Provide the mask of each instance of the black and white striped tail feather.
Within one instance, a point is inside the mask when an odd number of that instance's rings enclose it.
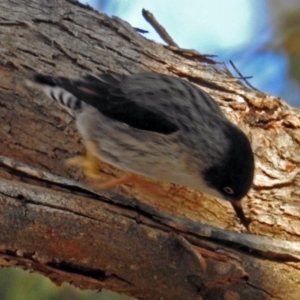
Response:
[[[46,95],[56,101],[74,117],[75,113],[81,110],[82,106],[81,100],[76,97],[71,93],[64,88],[62,83],[60,79],[51,76],[39,74],[36,74],[34,78],[34,82],[37,83],[42,86],[42,88]],[[68,79],[64,79],[62,80],[66,80]]]

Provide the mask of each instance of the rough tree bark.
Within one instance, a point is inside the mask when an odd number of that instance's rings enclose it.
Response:
[[[299,161],[300,125],[299,112],[276,98],[245,87],[221,64],[217,64],[203,55],[157,44],[142,37],[127,23],[117,18],[111,18],[70,0],[41,1],[37,0],[20,1],[2,0],[0,4],[0,201],[0,266],[16,266],[43,273],[57,283],[68,281],[82,288],[100,289],[105,288],[143,299],[299,299],[300,287],[300,254]],[[238,124],[249,134],[256,159],[256,175],[253,188],[243,203],[246,214],[252,218],[250,234],[244,233],[229,204],[181,187],[158,183],[163,195],[156,198],[130,186],[121,187],[114,191],[96,192],[91,189],[78,170],[67,168],[63,165],[63,160],[84,151],[72,120],[66,113],[40,93],[27,87],[23,81],[37,71],[61,75],[74,76],[88,72],[114,71],[120,73],[134,73],[142,70],[153,70],[182,77],[202,87],[214,97],[231,120]],[[121,172],[103,164],[103,176],[120,176]]]

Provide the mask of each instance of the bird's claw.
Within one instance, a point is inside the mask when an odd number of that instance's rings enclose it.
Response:
[[[68,159],[65,161],[65,165],[70,166],[74,166],[79,168],[83,170],[84,175],[88,178],[97,179],[101,178],[101,175],[99,169],[99,163],[97,158],[96,157],[88,156],[75,156],[75,157]]]

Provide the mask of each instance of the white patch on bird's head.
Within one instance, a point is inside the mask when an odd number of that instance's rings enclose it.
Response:
[[[217,190],[208,185],[205,180],[199,177],[189,177],[188,181],[189,182],[185,181],[184,185],[191,187],[193,189],[219,199],[226,200],[228,200]]]

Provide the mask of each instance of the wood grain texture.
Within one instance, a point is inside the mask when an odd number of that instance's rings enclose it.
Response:
[[[292,108],[277,98],[246,88],[221,65],[213,63],[210,59],[149,41],[139,34],[127,23],[117,18],[110,18],[76,2],[63,0],[47,1],[15,1],[3,0],[0,5],[0,155],[5,158],[0,159],[0,265],[17,265],[43,273],[58,283],[69,281],[83,288],[109,289],[144,299],[254,299],[288,299],[298,299],[300,291],[299,280],[299,248],[300,222],[299,157],[300,127],[299,110]],[[181,187],[153,182],[162,192],[161,198],[149,195],[131,186],[126,186],[110,192],[92,191],[86,183],[80,171],[63,166],[63,160],[83,152],[83,148],[71,117],[37,90],[28,87],[25,82],[35,71],[72,77],[91,72],[113,71],[122,74],[134,73],[142,70],[150,70],[182,77],[203,88],[216,99],[227,116],[249,135],[256,158],[256,173],[253,188],[243,203],[247,215],[252,218],[251,235],[238,233],[244,230],[235,217],[230,204]],[[102,169],[104,177],[120,176],[122,172],[103,164]],[[10,158],[10,162],[6,164],[5,157]]]

